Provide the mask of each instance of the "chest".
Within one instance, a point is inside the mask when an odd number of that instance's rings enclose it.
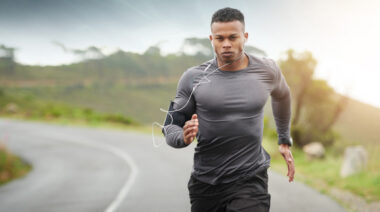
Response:
[[[240,117],[253,115],[259,113],[264,107],[270,93],[270,85],[268,81],[257,75],[253,74],[233,74],[229,75],[211,75],[206,78],[210,79],[207,83],[204,79],[194,92],[194,94],[196,105],[198,111],[207,113],[215,118],[220,118],[224,116],[233,116]]]

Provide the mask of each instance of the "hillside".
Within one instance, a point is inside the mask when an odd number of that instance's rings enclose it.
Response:
[[[184,45],[202,46],[197,53],[191,55],[184,52],[162,56],[158,47],[151,47],[143,54],[119,51],[106,57],[85,60],[74,64],[58,66],[28,66],[11,62],[5,58],[0,59],[0,87],[10,95],[25,95],[44,100],[53,101],[60,103],[67,103],[74,106],[87,107],[100,112],[119,113],[133,118],[140,123],[150,124],[155,121],[163,122],[165,115],[159,108],[167,109],[170,100],[174,97],[177,84],[181,74],[188,68],[199,64],[212,58],[210,51],[204,51],[211,48],[207,39],[190,38],[184,41]],[[356,143],[364,142],[373,143],[380,142],[374,129],[380,129],[379,124],[376,120],[380,120],[380,109],[351,99],[336,123],[335,128],[348,143]],[[271,118],[270,99],[265,108],[266,115],[270,116],[270,121],[273,127],[273,118]],[[264,55],[266,54],[254,47],[248,47],[252,53]]]

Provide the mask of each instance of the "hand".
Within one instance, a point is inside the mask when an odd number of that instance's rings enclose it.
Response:
[[[190,144],[194,139],[198,131],[198,125],[199,125],[198,121],[197,114],[193,114],[191,120],[187,121],[186,122],[183,128],[183,132],[184,140],[185,144]]]
[[[288,167],[288,171],[287,175],[289,178],[289,182],[292,182],[294,178],[295,171],[294,160],[291,152],[290,149],[289,145],[285,144],[281,144],[280,143],[279,150],[281,154],[284,158],[286,162]]]

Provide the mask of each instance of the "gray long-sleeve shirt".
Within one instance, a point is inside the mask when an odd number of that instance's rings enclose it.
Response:
[[[179,111],[189,119],[194,112],[198,115],[199,129],[196,135],[198,142],[195,148],[193,169],[192,174],[195,178],[203,182],[215,185],[215,184],[232,182],[245,175],[250,176],[264,168],[268,168],[270,164],[270,155],[262,148],[264,106],[270,95],[278,136],[278,144],[285,143],[292,145],[290,134],[291,100],[290,90],[280,69],[272,59],[260,58],[247,54],[250,62],[246,68],[235,71],[224,71],[217,68],[217,59],[215,58],[195,67],[190,68],[183,73],[179,81],[175,98],[171,103],[174,110],[184,108]],[[172,123],[165,125],[163,132],[169,145],[176,148],[180,148],[188,146],[184,143],[183,127]]]

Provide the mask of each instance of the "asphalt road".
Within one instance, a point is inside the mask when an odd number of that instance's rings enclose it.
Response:
[[[10,151],[14,152],[33,165],[33,170],[26,176],[0,187],[0,211],[9,212],[51,212],[60,211],[71,212],[124,211],[151,212],[155,211],[174,212],[190,211],[190,207],[187,186],[192,166],[192,157],[194,145],[181,149],[175,149],[168,146],[164,143],[159,148],[153,146],[151,136],[142,134],[112,130],[103,130],[80,127],[71,127],[18,121],[6,119],[0,119],[0,142],[4,143]],[[328,197],[317,192],[301,183],[288,183],[287,178],[272,171],[269,174],[269,189],[271,196],[271,212],[331,211],[338,212],[345,210]],[[157,135],[156,141],[164,141],[162,136]]]

